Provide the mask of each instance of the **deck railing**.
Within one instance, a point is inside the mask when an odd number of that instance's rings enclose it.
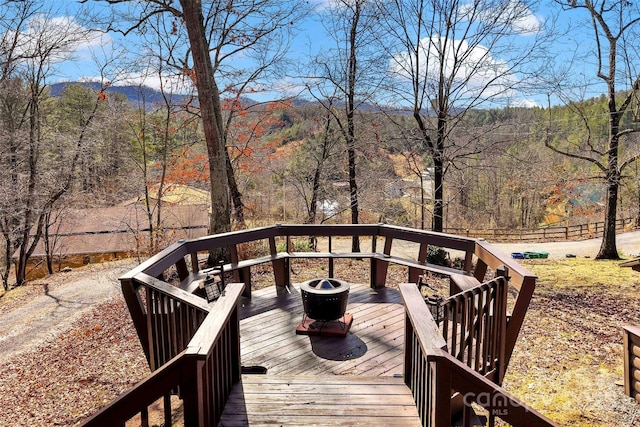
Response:
[[[556,426],[553,422],[526,405],[496,384],[448,353],[447,343],[427,306],[423,302],[423,297],[414,284],[401,284],[400,289],[406,311],[405,328],[405,353],[404,374],[405,382],[412,391],[420,417],[424,426],[431,427],[451,427],[451,415],[456,411],[454,407],[456,399],[452,399],[452,391],[458,394],[462,403],[462,426],[472,426],[472,402],[487,410],[490,426],[497,417],[515,426]]]
[[[207,302],[183,290],[167,284],[148,275],[143,282],[138,276],[139,290],[144,292],[147,318],[147,333],[149,337],[149,344],[150,366],[152,370],[159,368],[186,348],[194,335],[210,311]]]
[[[227,286],[224,295],[209,306],[211,310],[191,339],[185,349],[154,371],[150,376],[122,395],[115,401],[90,418],[84,421],[82,425],[90,427],[99,426],[124,426],[126,422],[138,416],[140,425],[145,426],[149,425],[149,406],[163,397],[163,411],[164,425],[173,425],[172,418],[176,416],[171,407],[170,395],[178,393],[183,401],[183,417],[185,425],[194,426],[202,426],[217,425],[232,387],[241,378],[238,304],[244,285],[239,283],[232,283]],[[149,283],[151,288],[159,283]],[[185,320],[186,316],[174,318]]]
[[[477,372],[488,377],[500,385],[504,376],[504,370],[507,318],[506,308],[507,304],[507,278],[500,276],[492,280],[451,296],[445,300],[441,308],[443,317],[440,326],[442,334],[446,341],[450,354]]]
[[[176,243],[148,260],[121,278],[123,293],[146,354],[150,355],[152,350],[149,343],[147,309],[139,294],[140,280],[133,280],[143,274],[169,283],[171,275],[177,277],[177,287],[191,293],[196,282],[204,277],[202,260],[206,260],[210,250],[223,249],[230,253],[231,261],[224,266],[224,270],[233,273],[235,282],[245,283],[245,296],[251,296],[251,268],[261,264],[271,264],[275,286],[281,291],[291,285],[291,264],[298,258],[323,258],[327,260],[329,276],[332,276],[334,260],[343,258],[368,259],[370,263],[370,283],[373,288],[386,286],[388,267],[393,264],[407,267],[407,282],[415,282],[426,271],[438,274],[470,276],[480,282],[486,281],[488,272],[503,269],[516,296],[506,333],[505,366],[507,366],[535,286],[535,276],[506,255],[501,253],[484,241],[439,233],[380,224],[368,225],[281,225],[221,234]],[[456,254],[461,260],[461,266],[455,269],[427,263],[428,250],[430,246],[441,248]],[[355,253],[348,250],[337,251],[334,238],[356,236],[369,243],[371,249]],[[291,244],[292,238],[325,237],[325,246],[314,252],[296,252]],[[398,243],[404,248],[401,254],[393,243]],[[414,253],[407,256],[407,246]],[[247,245],[253,248],[251,252],[246,250]],[[255,248],[263,248],[261,252]]]
[[[366,259],[370,260],[370,283],[373,288],[386,286],[388,267],[393,264],[406,267],[413,289],[419,277],[426,272],[456,277],[457,286],[468,286],[446,302],[445,336],[457,340],[450,349],[460,360],[441,350],[448,345],[441,332],[423,312],[427,308],[422,299],[408,298],[407,314],[413,318],[411,324],[407,323],[405,377],[413,391],[423,420],[438,418],[438,424],[430,422],[425,425],[444,425],[438,417],[446,412],[446,420],[450,418],[453,384],[461,378],[477,385],[477,390],[508,396],[500,389],[488,389],[489,385],[502,380],[535,287],[535,276],[511,259],[483,241],[439,233],[378,224],[374,225],[282,225],[210,236],[176,243],[132,270],[120,278],[123,294],[152,371],[167,372],[167,380],[152,375],[151,383],[143,382],[127,396],[133,396],[152,387],[148,384],[163,384],[151,393],[155,396],[166,396],[177,387],[184,402],[185,425],[206,425],[218,419],[233,383],[240,375],[238,318],[235,309],[243,284],[231,285],[233,293],[210,304],[193,293],[206,274],[203,269],[210,250],[223,249],[232,257],[223,270],[234,274],[234,281],[244,283],[243,296],[251,296],[251,268],[263,263],[271,264],[275,286],[281,290],[291,285],[291,261],[301,258],[326,258],[332,277],[334,260],[341,258]],[[456,253],[463,262],[458,268],[429,264],[427,256],[430,245]],[[370,243],[370,251],[354,252],[337,249],[334,238],[356,236]],[[295,252],[292,239],[310,237],[324,238],[324,247],[312,252]],[[508,320],[506,314],[506,292],[507,282],[514,292],[513,310]],[[122,412],[129,416],[135,406],[128,397],[121,397],[114,407],[131,409]],[[97,425],[115,412],[109,407],[90,420],[87,425]],[[264,248],[264,252],[244,256],[247,246]],[[144,414],[148,398],[140,401],[138,413]],[[467,326],[461,329],[453,325],[464,318]],[[402,251],[395,251],[394,242],[403,242]],[[496,272],[504,276],[484,285],[479,284],[496,278]],[[175,373],[179,371],[180,383],[173,381]],[[509,406],[508,411],[519,412]]]

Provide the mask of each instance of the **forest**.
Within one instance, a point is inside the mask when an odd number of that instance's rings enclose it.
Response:
[[[162,197],[172,186],[185,185],[210,192],[209,233],[273,223],[386,223],[442,231],[452,228],[536,228],[558,223],[569,224],[636,216],[640,206],[637,164],[640,123],[640,75],[633,71],[632,39],[640,14],[626,2],[612,2],[611,8],[595,8],[591,2],[554,5],[560,10],[594,23],[593,48],[581,58],[576,51],[571,66],[595,57],[603,95],[591,95],[563,79],[545,61],[564,34],[541,27],[544,19],[531,23],[535,4],[512,4],[405,1],[401,2],[337,1],[322,10],[301,1],[225,2],[180,0],[175,7],[159,0],[144,3],[120,0],[93,2],[104,6],[77,10],[74,19],[59,20],[60,11],[36,2],[5,2],[0,18],[0,187],[1,276],[6,290],[13,263],[16,284],[24,283],[27,260],[41,241],[46,247],[65,209],[110,207],[137,197],[146,210],[149,254],[162,247]],[[97,32],[122,35],[123,47],[130,43],[127,61],[114,55],[102,59],[99,79],[52,86],[56,63],[70,59],[69,51]],[[306,58],[286,58],[286,46],[296,23],[315,15],[333,46]],[[160,85],[152,91],[144,83],[120,85],[121,75],[142,63]],[[549,101],[545,107],[513,101],[520,87],[535,85],[537,93],[548,93]],[[263,91],[297,75],[299,91],[265,100]],[[606,227],[599,258],[615,258],[615,228]],[[500,53],[509,57],[508,64],[494,59]],[[170,82],[180,76],[180,90]]]

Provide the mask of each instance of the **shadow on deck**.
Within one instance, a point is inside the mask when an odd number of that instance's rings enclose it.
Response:
[[[296,335],[296,327],[303,318],[302,301],[297,287],[292,286],[292,293],[278,296],[272,287],[253,292],[252,299],[242,298],[240,305],[241,357],[243,366],[262,366],[268,369],[268,375],[349,375],[384,376],[402,375],[404,331],[404,310],[398,289],[384,288],[375,290],[363,285],[351,285],[347,312],[353,316],[353,324],[345,337]]]

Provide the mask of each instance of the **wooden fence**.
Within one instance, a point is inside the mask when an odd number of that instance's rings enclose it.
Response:
[[[459,228],[446,228],[443,232],[474,238],[483,238],[495,242],[540,242],[574,240],[583,240],[602,237],[604,232],[605,225],[604,221],[584,224],[565,226],[556,226],[532,229],[481,229]],[[616,220],[616,232],[626,231],[636,228],[636,218],[625,218]]]

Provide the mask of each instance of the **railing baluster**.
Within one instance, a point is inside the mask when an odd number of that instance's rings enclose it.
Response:
[[[475,362],[474,369],[480,373],[484,370],[483,348],[486,343],[484,334],[485,328],[485,310],[484,306],[485,302],[485,296],[486,292],[484,288],[481,288],[480,292],[478,292],[477,329],[476,333],[477,339],[475,347],[475,354],[474,352]]]
[[[414,337],[414,363],[413,363],[415,374],[414,372],[415,395],[415,401],[418,402],[420,412],[424,411],[424,403],[425,397],[424,392],[424,388],[421,380],[424,376],[423,372],[424,366],[422,362],[422,356],[419,345]]]
[[[499,362],[498,357],[499,355],[498,350],[500,345],[500,341],[505,337],[500,337],[500,321],[499,316],[501,311],[499,305],[500,301],[498,297],[496,287],[492,288],[493,305],[492,328],[492,335],[494,338],[492,344],[491,359],[492,367],[494,370]]]
[[[164,425],[167,426],[171,426],[172,424],[172,417],[171,398],[171,394],[167,393],[168,394],[165,394],[163,398],[164,406]]]
[[[451,330],[452,330],[451,335],[451,342],[449,347],[449,351],[453,354],[455,354],[459,327],[458,320],[459,313],[459,309],[458,300],[454,298],[455,299],[451,299],[452,309]]]
[[[140,418],[141,426],[144,427],[149,427],[149,420],[148,411],[148,407],[144,407],[141,412],[140,414]]]
[[[474,358],[475,348],[477,344],[477,328],[478,324],[477,311],[477,301],[478,289],[473,289],[468,305],[469,309],[469,321],[468,332],[469,338],[467,350],[467,364],[472,370],[475,362]]]
[[[167,316],[167,298],[165,294],[159,293],[159,311],[158,315],[159,323],[160,344],[159,342],[161,358],[160,361],[160,365],[163,365],[168,359],[168,354],[169,352],[167,346],[169,339],[168,339]]]
[[[459,296],[458,300],[460,307],[460,330],[459,347],[456,352],[458,359],[464,362],[464,354],[466,339],[465,335],[467,331],[467,327],[468,311],[467,307],[468,301],[464,296]]]
[[[178,336],[176,329],[176,320],[175,316],[177,315],[176,311],[175,302],[176,302],[173,298],[168,300],[169,305],[168,309],[169,313],[168,322],[170,342],[170,354],[169,358],[173,357],[174,355],[178,354],[178,344],[177,340]]]
[[[490,287],[485,289],[486,301],[484,311],[484,321],[485,325],[484,327],[485,331],[484,338],[483,353],[482,357],[483,361],[483,368],[481,372],[486,374],[493,367],[493,363],[489,359],[490,350],[493,338],[491,334],[491,324],[490,326],[491,318],[492,295]]]

